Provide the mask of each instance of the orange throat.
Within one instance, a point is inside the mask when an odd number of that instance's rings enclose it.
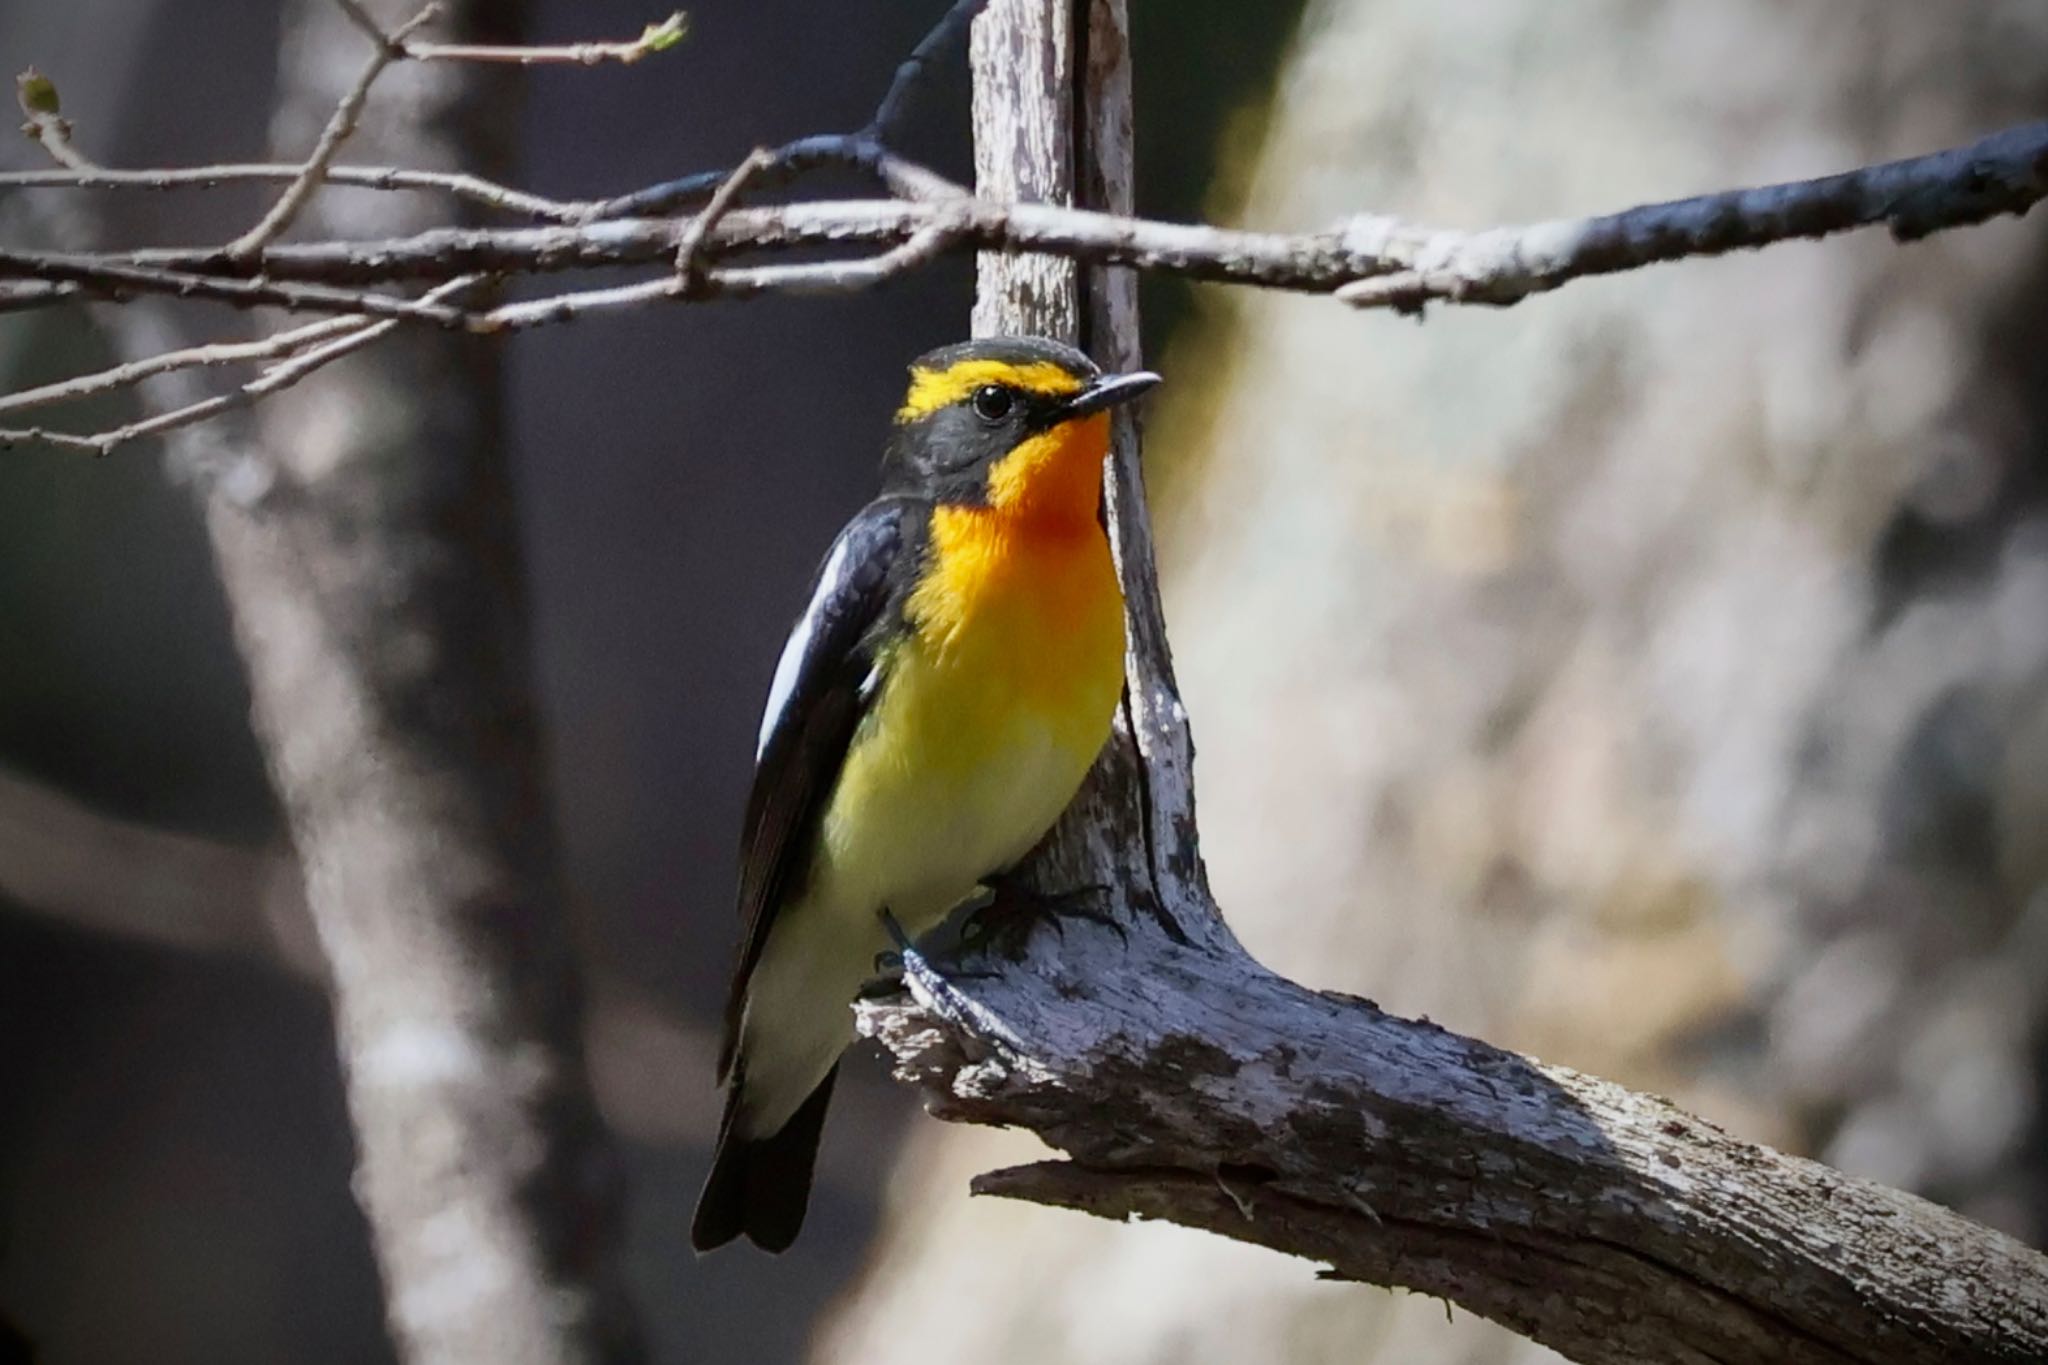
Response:
[[[1017,527],[1052,531],[1058,525],[1096,524],[1109,436],[1109,414],[1099,413],[1058,426],[1024,440],[991,467],[988,477],[988,510]]]
[[[1106,665],[1121,671],[1122,601],[1099,511],[1109,420],[1100,414],[1027,439],[990,470],[987,504],[936,507],[931,524],[931,569],[910,603],[910,616],[927,642],[946,652],[975,635],[1000,637],[1004,662],[1028,676],[1075,665],[1077,651],[1104,656]]]

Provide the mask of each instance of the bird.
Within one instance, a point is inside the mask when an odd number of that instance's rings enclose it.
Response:
[[[914,941],[1020,861],[1059,819],[1107,740],[1124,681],[1125,609],[1100,506],[1111,411],[1161,382],[1154,372],[1105,373],[1080,350],[1043,338],[1002,336],[941,347],[916,359],[884,445],[879,493],[839,531],[815,576],[808,604],[789,635],[769,687],[743,823],[738,898],[743,934],[728,999],[718,1074],[725,1096],[712,1164],[692,1224],[692,1244],[701,1254],[744,1236],[771,1253],[793,1244],[807,1211],[816,1153],[840,1058],[854,1038],[852,1003],[897,934]]]

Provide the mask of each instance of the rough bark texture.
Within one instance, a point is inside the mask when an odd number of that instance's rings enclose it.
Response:
[[[636,1352],[615,1263],[616,1173],[595,1117],[580,1053],[579,1013],[526,667],[523,584],[502,436],[496,354],[482,344],[421,334],[405,336],[260,409],[253,445],[186,453],[207,485],[206,520],[253,691],[255,724],[306,875],[308,904],[328,966],[359,1159],[355,1191],[373,1230],[393,1334],[403,1358],[420,1362],[564,1362],[630,1358]],[[494,174],[505,165],[517,76],[486,67],[439,63],[391,71],[357,141],[363,154]],[[301,156],[365,53],[365,39],[328,0],[297,0],[288,13],[275,134],[281,152]],[[505,41],[518,16],[502,4],[447,5],[451,30],[475,41]],[[322,205],[320,223],[375,213],[393,231],[425,208],[387,197]],[[372,7],[387,25],[403,18],[389,4]]]
[[[1071,6],[1030,0],[993,0],[972,26],[970,39],[977,190],[1007,200],[1072,204],[1075,180],[1073,164],[1075,21]],[[1042,335],[1073,344],[1081,329],[1076,265],[1062,257],[983,254],[979,257],[973,335]],[[999,137],[979,136],[979,129],[1005,129]]]
[[[2014,1241],[1914,1198],[1734,1139],[1665,1103],[1276,978],[1233,949],[1202,889],[1191,818],[1165,838],[1131,806],[1192,810],[1184,776],[1149,764],[1119,771],[1118,746],[1092,787],[1085,831],[1063,830],[1057,855],[1095,854],[1059,876],[1109,884],[1123,933],[1078,926],[1036,939],[1022,965],[956,991],[914,978],[913,999],[866,1004],[862,1017],[944,1116],[1031,1128],[1075,1159],[987,1176],[977,1188],[1109,1213],[1160,1216],[1329,1261],[1339,1274],[1439,1293],[1585,1361],[2023,1361],[2048,1353],[2048,1262]],[[1134,631],[1133,702],[1157,701],[1140,732],[1169,757],[1186,752],[1170,675],[1151,674],[1144,629]],[[853,1308],[824,1343],[828,1358],[859,1359],[898,1318],[888,1293]],[[1206,1321],[1200,1300],[1176,1314],[1139,1306],[1131,1280],[1102,1281],[1119,1308],[1112,1321],[1169,1356],[1172,1334],[1144,1336],[1160,1320]],[[1043,1311],[1009,1315],[1019,1359],[1047,1349]],[[1118,526],[1127,583],[1150,580],[1146,538]],[[930,1167],[934,1186],[958,1176],[964,1161],[932,1140],[909,1159]],[[917,1220],[941,1246],[975,1220],[941,1214]],[[1042,1241],[1034,1262],[1086,1278],[1090,1262],[1046,1254]],[[953,1271],[949,1288],[972,1297],[976,1271]],[[911,1255],[904,1243],[885,1248],[885,1266]],[[1134,859],[1126,833],[1150,832]]]
[[[1403,1286],[1448,1298],[1591,1365],[1654,1361],[1841,1362],[1898,1365],[2038,1361],[2048,1354],[2048,1260],[2015,1241],[1913,1197],[1736,1139],[1664,1101],[1274,977],[1240,953],[1177,946],[1147,923],[1127,933],[1071,928],[1024,967],[966,987],[974,1010],[950,1018],[945,990],[918,985],[915,1002],[863,1005],[864,1026],[894,1053],[900,1075],[928,1087],[939,1117],[1030,1128],[1072,1159],[997,1172],[975,1189],[1097,1212],[1165,1218],[1329,1262],[1337,1276]]]

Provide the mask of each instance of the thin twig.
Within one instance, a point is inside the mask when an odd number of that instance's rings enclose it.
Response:
[[[467,315],[460,309],[369,292],[320,285],[204,274],[111,262],[96,256],[0,250],[0,277],[74,283],[94,296],[123,302],[141,293],[224,303],[238,307],[275,306],[291,310],[407,319],[447,327],[461,327]]]
[[[410,59],[506,63],[521,65],[566,64],[593,66],[609,61],[630,64],[678,45],[689,31],[685,12],[676,11],[661,22],[647,25],[639,37],[628,41],[589,41],[558,45],[512,46],[430,43],[404,43],[404,55]]]
[[[1087,260],[1238,283],[1320,292],[1389,267],[1385,258],[1349,249],[1341,232],[1289,235],[1142,220],[1048,204],[1004,204],[957,196],[924,202],[893,200],[818,201],[731,210],[705,232],[699,253],[712,259],[746,251],[899,244],[929,227],[945,227],[958,247],[1002,251],[1046,251]],[[414,236],[356,242],[278,244],[252,263],[271,284],[292,281],[345,285],[439,280],[458,270],[521,274],[651,265],[673,257],[681,227],[669,218],[632,218],[568,227],[434,229]],[[58,255],[0,252],[0,278],[48,278],[42,263],[61,260],[72,274],[102,265],[202,274],[217,257],[206,248]]]
[[[305,172],[303,164],[273,163],[239,163],[180,168],[150,169],[91,168],[0,171],[0,190],[13,188],[132,189],[167,190],[186,188],[208,189],[232,182],[293,182]],[[328,166],[323,183],[374,190],[440,191],[499,210],[563,222],[581,221],[586,215],[587,204],[545,198],[469,175],[390,167]]]
[[[264,397],[294,385],[311,374],[383,337],[400,321],[394,318],[373,322],[348,318],[299,330],[297,353],[228,393],[216,395],[102,432],[81,434],[36,427],[14,430],[0,429],[0,449],[35,443],[102,456],[132,441],[190,425],[251,404]],[[481,282],[482,276],[464,276],[446,283],[421,298],[423,304],[453,298]],[[301,350],[316,330],[329,338],[324,343]],[[276,343],[295,334],[286,332],[269,340]],[[144,373],[125,380],[131,384],[149,376]],[[152,374],[177,367],[162,366]],[[266,343],[248,343],[253,348]]]
[[[800,296],[851,293],[873,287],[933,261],[958,244],[958,229],[942,222],[924,228],[890,250],[870,257],[811,264],[730,268],[709,272],[705,284],[706,296],[740,300],[762,294],[782,293]]]
[[[374,51],[336,106],[299,175],[255,225],[224,248],[224,255],[234,262],[246,262],[286,231],[320,186],[341,145],[354,133],[372,85],[390,64],[404,55],[403,40],[431,20],[439,11],[437,0],[431,0],[389,37],[378,31]],[[343,4],[351,18],[360,22],[368,17],[358,7]]]
[[[775,149],[769,171],[776,180],[786,180],[823,165],[838,165],[870,173],[893,194],[909,199],[929,200],[962,196],[968,191],[927,169],[908,162],[889,149],[916,92],[941,51],[958,40],[988,0],[955,0],[897,69],[867,125],[851,133],[806,135]],[[733,169],[723,168],[690,175],[584,206],[581,222],[663,214],[707,198],[732,176]]]
[[[1885,224],[1902,243],[2004,214],[2022,214],[2048,194],[2048,120],[2005,130],[1963,148],[1872,166],[1825,178],[1730,191],[1630,209],[1616,214],[1473,232],[1421,229],[1380,218],[1357,219],[1349,235],[1356,246],[1400,264],[1400,270],[1341,288],[1337,297],[1358,307],[1417,312],[1429,300],[1506,306],[1578,278]]]
[[[32,66],[17,77],[17,99],[25,118],[22,132],[41,145],[51,158],[72,171],[94,173],[103,169],[76,149],[71,140],[72,124],[61,116],[56,86]]]
[[[898,67],[863,134],[878,145],[886,145],[894,140],[902,120],[917,90],[944,49],[963,40],[972,21],[986,6],[988,0],[957,0]]]
[[[9,286],[0,290],[0,314],[43,308],[78,297],[80,291],[76,285],[29,283]]]
[[[695,281],[675,273],[625,286],[577,291],[504,306],[470,318],[471,331],[497,333],[574,320],[592,312],[612,310],[662,299],[749,298],[769,293],[809,295],[857,292],[929,262],[953,245],[954,228],[933,224],[889,250],[867,258],[780,266],[704,270]]]
[[[343,316],[324,320],[253,341],[203,344],[171,351],[66,380],[0,396],[0,416],[76,400],[132,386],[157,375],[177,370],[280,358],[327,339],[358,330],[367,324],[357,317]]]
[[[376,46],[387,51],[394,61],[401,56],[392,35],[386,33],[381,25],[358,0],[334,0],[337,6],[348,20]]]
[[[698,279],[698,253],[705,237],[734,206],[740,193],[750,179],[774,166],[774,152],[757,147],[716,190],[704,208],[687,223],[679,236],[674,258],[674,272],[687,286]]]
[[[964,196],[966,189],[893,153],[865,133],[808,135],[774,148],[771,174],[758,178],[772,184],[784,183],[819,167],[834,166],[865,172],[895,196],[920,201]],[[580,205],[575,221],[590,222],[663,215],[705,200],[732,174],[732,167],[694,173],[621,195]]]

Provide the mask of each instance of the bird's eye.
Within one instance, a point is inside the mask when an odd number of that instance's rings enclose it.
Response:
[[[997,385],[985,385],[975,390],[971,401],[973,410],[978,417],[989,422],[999,422],[1011,412],[1014,400],[1010,390]]]

